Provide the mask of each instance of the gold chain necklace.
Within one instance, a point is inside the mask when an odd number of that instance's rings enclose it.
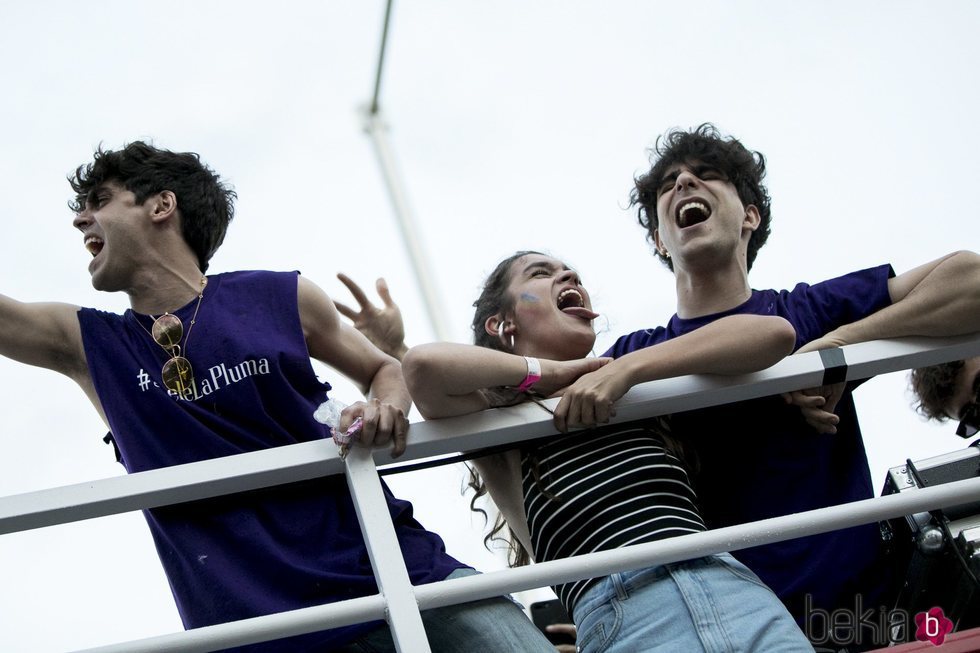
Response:
[[[149,316],[154,319],[151,329],[147,329],[137,316],[133,315],[141,328],[149,334],[151,338],[172,357],[164,363],[161,372],[162,381],[168,389],[180,395],[187,395],[192,391],[194,379],[193,370],[189,361],[181,352],[180,341],[184,340],[183,353],[187,353],[189,339],[203,299],[204,290],[207,284],[207,278],[202,276],[200,289],[194,313],[188,326],[186,338],[183,337],[183,324],[177,315],[166,312],[158,317]]]

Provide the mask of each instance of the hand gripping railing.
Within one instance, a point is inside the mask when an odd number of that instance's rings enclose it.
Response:
[[[331,440],[306,443],[0,498],[0,534],[20,531],[227,494],[345,472],[381,592],[377,595],[95,648],[88,652],[205,652],[383,618],[389,622],[398,651],[429,651],[418,611],[488,597],[804,536],[975,501],[980,494],[980,478],[972,479],[668,539],[652,543],[412,587],[381,494],[377,465],[393,470],[388,451],[354,448],[346,460],[341,460]],[[855,380],[895,371],[980,355],[980,334],[953,338],[914,338],[868,342],[835,350],[792,356],[762,372],[736,377],[690,376],[645,383],[633,388],[617,404],[616,423],[822,385],[830,377]],[[410,430],[410,445],[398,465],[463,451],[480,450],[556,433],[549,417],[534,405],[519,405],[456,418],[414,423]]]

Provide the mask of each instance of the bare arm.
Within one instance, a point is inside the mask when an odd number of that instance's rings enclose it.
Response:
[[[980,255],[969,251],[959,251],[913,269],[889,280],[889,288],[892,304],[860,320],[840,327],[800,348],[799,353],[875,340],[911,336],[949,336],[975,332],[980,328]]]
[[[492,397],[486,390],[505,386],[516,387],[525,379],[528,370],[526,360],[521,356],[474,345],[441,342],[420,345],[410,348],[403,360],[403,372],[413,399],[424,417],[428,419],[466,414],[494,407]],[[581,375],[608,363],[609,359],[593,359],[558,361],[541,359],[542,377],[534,388],[547,394],[566,386]]]
[[[49,369],[59,372],[81,383],[88,378],[88,373],[77,313],[79,307],[62,303],[25,303],[0,295],[0,354],[18,362]]]
[[[397,456],[404,452],[408,427],[407,414],[411,406],[411,400],[402,376],[399,362],[378,349],[354,328],[341,322],[334,304],[322,289],[303,277],[299,277],[298,294],[300,317],[310,355],[345,375],[358,385],[369,399],[367,403],[359,402],[345,410],[339,427],[344,430],[358,417],[362,417],[364,423],[360,438],[361,442],[370,445],[385,445],[392,440],[392,455]]]
[[[409,349],[402,362],[406,382],[421,413],[427,419],[432,419],[472,413],[496,406],[496,393],[486,391],[503,386],[518,386],[527,374],[527,361],[521,356],[473,345],[440,342],[421,345]],[[520,457],[516,448],[504,452],[477,459],[474,463],[494,501],[514,535],[528,552],[532,551],[521,489]],[[542,377],[534,388],[547,392],[566,386],[583,373],[596,369],[611,359],[593,359],[566,361],[540,360]]]
[[[959,251],[937,259],[890,279],[888,287],[892,304],[862,319],[840,327],[804,345],[795,353],[802,353],[874,340],[912,336],[948,336],[974,332],[980,329],[980,256],[970,251]],[[800,408],[807,422],[819,433],[835,433],[839,419],[833,411],[843,394],[845,383],[783,393],[784,400]]]
[[[584,375],[564,391],[561,401],[555,411],[555,425],[560,431],[606,423],[615,414],[614,403],[635,385],[648,381],[691,374],[742,374],[768,368],[790,353],[795,343],[795,330],[789,322],[779,316],[733,315],[718,320],[686,334],[622,356],[597,371]]]

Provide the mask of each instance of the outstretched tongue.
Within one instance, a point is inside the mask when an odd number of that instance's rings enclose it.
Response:
[[[572,306],[561,309],[563,313],[575,316],[581,318],[581,319],[592,320],[600,315],[584,307]]]

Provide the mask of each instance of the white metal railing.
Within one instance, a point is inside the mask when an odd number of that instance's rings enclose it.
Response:
[[[0,498],[0,534],[16,532],[346,472],[381,593],[377,595],[96,648],[89,652],[205,652],[382,618],[387,619],[399,651],[429,651],[418,611],[630,569],[764,544],[969,502],[980,496],[980,478],[973,479],[674,538],[663,541],[419,586],[411,586],[380,491],[378,467],[392,472],[412,462],[464,451],[475,451],[555,434],[550,418],[534,405],[528,404],[455,418],[412,423],[409,448],[395,466],[387,451],[356,448],[342,461],[330,440],[305,443]],[[953,338],[913,338],[868,342],[835,350],[791,356],[762,372],[737,377],[687,376],[636,385],[617,404],[615,423],[822,385],[829,365],[849,381],[980,354],[980,334]]]

